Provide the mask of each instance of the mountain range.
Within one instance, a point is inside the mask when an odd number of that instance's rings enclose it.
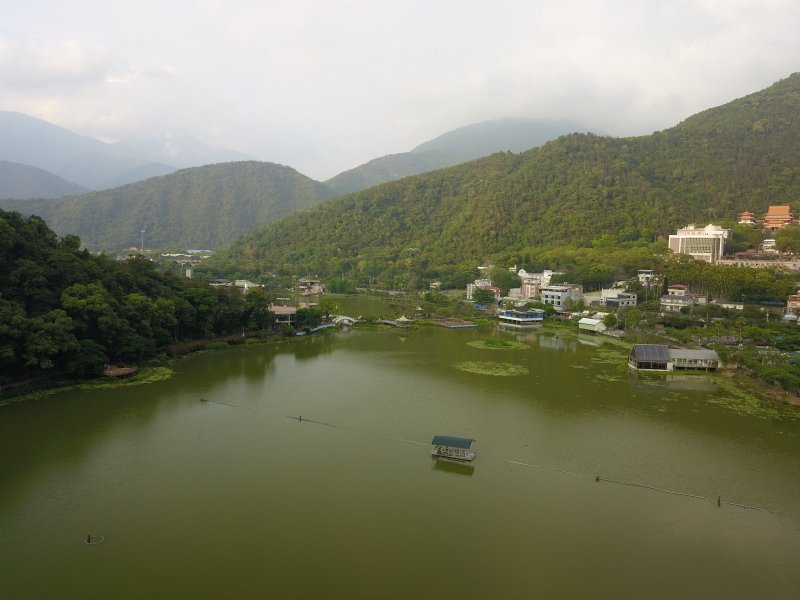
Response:
[[[242,162],[222,163],[178,171],[160,163],[125,164],[125,177],[144,181],[80,196],[81,188],[65,186],[65,193],[74,196],[55,200],[57,193],[40,191],[57,189],[49,181],[57,177],[36,169],[43,181],[33,181],[31,176],[12,181],[15,170],[0,185],[0,197],[11,198],[0,203],[5,209],[41,216],[59,234],[76,233],[89,248],[116,250],[136,245],[142,228],[146,229],[149,247],[171,248],[190,247],[216,248],[230,243],[238,236],[289,214],[342,194],[490,154],[500,149],[517,150],[534,147],[555,136],[570,130],[571,123],[519,119],[481,123],[449,132],[406,153],[379,158],[324,183],[315,182],[292,169],[271,163]],[[23,139],[24,125],[31,125],[31,139],[40,140],[37,144],[19,143],[13,153],[12,135],[5,143],[7,154],[75,172],[76,162],[63,166],[59,161],[66,155],[84,157],[86,168],[99,153],[114,151],[104,156],[106,166],[121,151],[164,158],[170,157],[156,154],[162,142],[110,145],[74,134],[38,120],[6,112],[4,123],[17,125],[16,139]],[[179,155],[188,162],[212,156],[214,150],[185,139],[170,138],[169,142],[184,149]],[[226,213],[240,213],[245,217],[240,219],[230,214],[223,215],[224,226],[208,208],[223,203]],[[224,181],[224,190],[209,183],[212,177]],[[40,145],[51,149],[37,155],[33,148]],[[159,177],[147,178],[155,172],[163,172]],[[0,130],[4,118],[0,112]],[[49,136],[50,144],[42,141]]]
[[[512,260],[547,246],[589,246],[614,248],[624,244],[652,242],[691,222],[735,223],[738,212],[748,210],[762,215],[770,204],[792,204],[800,194],[800,74],[794,74],[764,90],[694,115],[672,128],[641,137],[617,138],[572,133],[520,154],[505,152],[437,171],[391,182],[321,204],[242,237],[221,257],[237,268],[255,272],[277,269],[330,275],[352,270],[389,273],[412,272],[435,278],[445,265],[474,265],[484,261]]]
[[[246,160],[251,158],[241,153],[211,147],[193,139],[182,136],[163,136],[159,138],[131,140],[112,144],[78,134],[43,120],[16,112],[0,111],[0,160],[36,167],[88,189],[103,190],[173,172],[179,168],[222,162]],[[26,191],[22,197],[32,197],[32,192]]]
[[[435,271],[441,265],[467,264],[550,245],[607,245],[651,242],[690,222],[733,221],[742,209],[762,214],[769,204],[791,204],[800,194],[800,74],[794,74],[762,91],[700,113],[671,128],[647,136],[624,138],[572,133],[518,154],[508,151],[378,185],[334,199],[343,188],[310,180],[291,168],[269,163],[241,162],[193,168],[110,190],[55,200],[2,200],[0,207],[43,217],[58,234],[77,233],[89,248],[115,249],[138,245],[140,230],[145,229],[147,247],[222,247],[243,234],[222,257],[238,270],[259,271],[281,269],[330,275],[350,269]],[[386,180],[402,176],[401,168],[389,169],[388,164],[408,165],[409,157],[448,156],[447,160],[461,160],[473,154],[469,138],[491,139],[487,132],[502,130],[495,142],[506,150],[518,148],[510,133],[521,128],[518,122],[493,122],[444,135],[405,154],[376,160]],[[374,181],[363,164],[360,186]]]

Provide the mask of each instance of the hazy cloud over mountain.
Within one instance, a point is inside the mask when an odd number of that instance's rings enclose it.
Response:
[[[699,110],[757,90],[798,70],[800,5],[796,0],[682,0],[655,3],[636,0],[528,0],[407,2],[250,0],[114,3],[31,0],[6,9],[0,25],[0,109],[23,112],[107,141],[135,137],[159,139],[187,135],[263,159],[290,165],[313,177],[324,178],[380,155],[405,151],[443,132],[470,123],[505,117],[563,118],[583,122],[601,133],[639,134],[666,127]]]

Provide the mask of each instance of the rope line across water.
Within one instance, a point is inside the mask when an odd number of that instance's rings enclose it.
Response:
[[[637,482],[625,482],[602,478],[599,475],[594,477],[595,481],[642,488],[663,493],[693,498],[697,499],[708,500],[707,497],[689,493],[665,489]],[[549,467],[510,460],[505,463],[534,468],[552,469],[553,471],[578,476],[590,476],[584,473],[580,473],[566,470],[555,467]],[[287,415],[286,417],[301,422],[309,422],[339,429],[346,429],[356,431],[352,428],[322,422],[300,416],[291,416]],[[767,509],[750,505],[731,502],[721,502],[718,498],[718,505],[724,504],[752,510],[758,510],[772,513]],[[428,446],[429,444],[403,438],[395,437],[389,437],[390,440],[403,442],[421,446]]]

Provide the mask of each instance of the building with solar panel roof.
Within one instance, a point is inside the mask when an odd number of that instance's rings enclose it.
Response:
[[[716,370],[721,367],[721,361],[716,351],[707,349],[670,349],[667,345],[653,344],[635,344],[628,357],[628,367],[637,370],[660,371],[691,370]]]

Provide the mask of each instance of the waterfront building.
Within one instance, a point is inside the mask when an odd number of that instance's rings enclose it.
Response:
[[[541,309],[532,308],[523,310],[509,309],[500,311],[498,315],[501,324],[520,326],[529,325],[540,323],[544,320],[545,311]]]
[[[704,349],[672,349],[665,345],[657,344],[635,344],[628,357],[628,366],[633,369],[640,370],[650,370],[667,371],[692,369],[709,370],[716,370],[722,366],[719,356],[714,350]]]
[[[593,334],[605,332],[607,328],[602,319],[583,317],[578,322],[579,332]]]

